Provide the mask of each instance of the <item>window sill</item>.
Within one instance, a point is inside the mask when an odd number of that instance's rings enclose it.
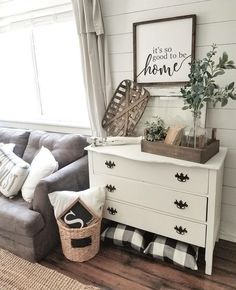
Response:
[[[91,136],[92,134],[91,129],[88,127],[79,127],[78,125],[71,123],[52,122],[39,120],[41,121],[29,121],[23,120],[25,121],[19,120],[0,120],[0,126],[3,127],[19,128],[23,129],[38,130],[42,130],[51,132],[66,133],[72,133]]]

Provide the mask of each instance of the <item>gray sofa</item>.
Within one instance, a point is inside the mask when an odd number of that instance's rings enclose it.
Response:
[[[79,135],[73,134],[50,133],[36,130],[30,131],[16,129],[0,128],[0,142],[7,143],[15,143],[14,153],[25,160],[26,162],[31,163],[34,157],[42,146],[48,148],[52,153],[59,164],[59,170],[40,181],[35,190],[34,198],[31,204],[24,201],[20,193],[14,199],[8,199],[0,193],[0,248],[8,250],[15,254],[33,262],[40,260],[48,254],[59,242],[58,228],[54,216],[53,209],[49,201],[48,193],[60,190],[83,190],[89,188],[88,163],[86,153],[84,147],[88,145],[85,137]]]

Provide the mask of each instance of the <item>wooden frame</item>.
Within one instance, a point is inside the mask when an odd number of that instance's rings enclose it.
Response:
[[[133,23],[133,59],[134,81],[144,85],[167,84],[183,84],[187,82],[190,69],[189,63],[195,57],[195,45],[196,23],[196,14],[176,17],[141,22]]]
[[[80,198],[77,198],[70,206],[65,209],[63,213],[62,212],[58,218],[66,227],[71,228],[81,228],[86,227],[96,222],[97,222],[98,218],[88,207]],[[64,220],[67,215],[72,215],[74,219],[68,219],[71,221],[68,223]]]

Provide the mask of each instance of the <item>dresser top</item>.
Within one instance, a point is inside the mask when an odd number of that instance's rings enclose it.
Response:
[[[213,169],[218,170],[221,166],[225,159],[227,151],[227,148],[223,147],[220,147],[220,151],[204,164],[197,163],[168,157],[144,152],[141,151],[141,145],[139,144],[125,145],[101,146],[96,147],[91,145],[85,148],[86,150],[109,155],[117,156],[133,160],[146,162],[157,163],[163,163],[174,164],[179,166],[194,167],[209,169]]]

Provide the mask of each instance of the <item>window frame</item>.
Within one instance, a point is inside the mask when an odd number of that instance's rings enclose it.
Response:
[[[43,3],[44,6],[35,10],[29,7],[30,11],[21,12],[10,10],[9,6],[9,11],[5,10],[5,15],[0,21],[0,33],[6,31],[7,31],[13,27],[13,30],[18,29],[21,27],[29,26],[33,29],[34,25],[55,23],[72,19],[73,17],[72,5],[70,1],[66,0],[55,0],[52,5],[52,1],[38,1]],[[80,126],[76,123],[72,122],[59,121],[43,120],[43,116],[39,119],[35,119],[33,120],[29,118],[21,119],[15,118],[0,118],[0,125],[6,127],[10,127],[30,129],[36,129],[56,132],[75,133],[83,134],[87,135],[91,135],[91,127],[86,127]],[[32,52],[34,57],[33,64],[35,75],[36,92],[39,99],[39,103],[41,102],[39,93],[40,89],[38,81],[38,75],[35,52],[34,41],[33,36],[33,32],[31,31]],[[12,1],[7,1],[0,3],[0,8],[4,5],[14,5],[14,0]],[[40,109],[42,110],[42,105]],[[58,5],[56,4],[58,1]]]

